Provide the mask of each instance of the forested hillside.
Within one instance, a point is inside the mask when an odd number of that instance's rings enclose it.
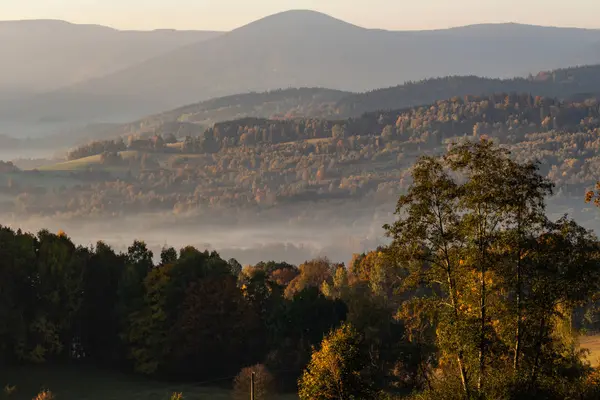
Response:
[[[529,93],[535,96],[566,98],[576,95],[590,96],[600,94],[600,65],[591,65],[540,72],[527,78],[501,79],[494,79],[471,76],[457,76],[431,79],[363,93],[346,96],[335,105],[337,114],[349,117],[376,110],[390,110],[432,103],[438,100],[456,96],[481,95],[487,95],[495,93]]]
[[[92,143],[72,151],[68,162],[45,167],[38,171],[22,171],[3,174],[4,209],[23,214],[48,215],[58,214],[78,216],[145,212],[206,213],[213,207],[254,208],[321,200],[364,200],[388,202],[409,185],[410,166],[419,155],[440,153],[452,142],[487,136],[511,150],[517,160],[540,160],[542,173],[557,184],[562,194],[579,196],[596,181],[600,166],[598,156],[599,105],[595,99],[578,102],[521,94],[497,94],[483,97],[470,96],[440,101],[427,106],[402,110],[367,113],[360,117],[337,121],[311,118],[276,120],[249,118],[216,124],[202,133],[196,131],[178,142],[171,132],[145,138]],[[56,178],[57,185],[40,184],[43,177]]]
[[[341,91],[318,88],[301,88],[299,89],[285,89],[259,93],[248,93],[218,98],[185,106],[169,111],[147,117],[135,122],[122,125],[115,129],[95,135],[114,136],[132,135],[146,136],[158,133],[172,133],[179,137],[184,137],[192,131],[204,130],[216,123],[231,120],[250,117],[277,119],[289,119],[307,117],[326,117],[333,114],[335,104],[350,93]]]

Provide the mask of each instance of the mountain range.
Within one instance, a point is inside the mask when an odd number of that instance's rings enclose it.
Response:
[[[600,97],[600,64],[539,72],[526,78],[501,79],[472,76],[454,76],[428,79],[362,93],[347,92],[323,88],[293,88],[262,92],[251,92],[216,98],[187,105],[145,117],[125,124],[113,123],[90,124],[64,131],[60,134],[29,140],[17,140],[13,137],[0,135],[0,147],[7,149],[48,149],[61,150],[93,141],[129,137],[141,138],[157,135],[174,135],[180,138],[200,135],[207,129],[221,122],[241,120],[251,118],[264,118],[276,120],[286,120],[304,118],[337,120],[361,117],[364,113],[382,112],[432,104],[446,99],[499,94],[526,94],[554,98],[561,101],[582,101]]]
[[[57,20],[31,20],[27,21],[0,21],[0,54],[2,54],[2,74],[0,74],[0,92],[42,93],[58,89],[112,73],[173,50],[177,48],[217,36],[219,32],[162,30],[148,31],[122,31],[98,25],[79,25]]]
[[[28,122],[53,121],[75,123],[100,122],[125,122],[150,114],[219,96],[292,87],[325,87],[338,90],[361,92],[427,78],[454,75],[476,75],[484,77],[502,77],[525,76],[538,71],[600,62],[600,30],[541,27],[515,24],[487,24],[432,31],[387,31],[362,28],[316,12],[308,11],[291,11],[270,16],[227,33],[203,32],[170,32],[126,33],[99,27],[65,25],[71,28],[131,38],[131,43],[109,53],[97,62],[80,50],[75,51],[83,73],[73,80],[63,79],[65,86],[47,85],[47,91],[29,96],[6,95],[9,90],[4,84],[4,97],[18,100],[2,103],[0,94],[0,117],[6,121]],[[46,63],[44,55],[44,65],[19,71],[21,77],[32,76],[39,80]],[[91,54],[101,53],[94,46],[90,48],[83,46]],[[18,33],[14,33],[14,43],[20,42]],[[34,59],[36,53],[30,50],[27,55]],[[43,45],[32,39],[32,47]],[[5,27],[0,29],[0,37],[5,34]],[[133,38],[138,38],[141,44],[135,45]],[[47,53],[57,53],[50,48]]]

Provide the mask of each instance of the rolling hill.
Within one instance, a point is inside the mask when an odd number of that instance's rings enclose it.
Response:
[[[263,118],[273,118],[324,117],[332,115],[334,106],[352,93],[335,90],[320,88],[292,88],[265,92],[252,92],[216,98],[188,105],[146,117],[133,122],[115,126],[109,126],[104,130],[92,132],[87,129],[81,130],[77,136],[79,140],[112,138],[127,135],[145,136],[149,134],[159,133],[163,134],[170,133],[180,137],[190,134],[197,134],[216,123],[250,117]]]
[[[216,98],[152,115],[127,124],[112,124],[75,130],[64,136],[47,139],[55,143],[62,143],[66,146],[83,143],[90,140],[112,139],[121,136],[145,136],[157,134],[172,134],[179,137],[196,136],[213,125],[224,121],[251,118],[289,119],[300,118],[323,118],[334,119],[358,117],[365,113],[381,110],[393,110],[433,103],[441,99],[456,97],[487,95],[495,93],[528,93],[534,96],[546,96],[569,100],[582,100],[600,95],[600,65],[586,66],[540,72],[527,78],[498,79],[473,76],[456,76],[430,79],[362,93],[356,93],[317,88],[286,89],[259,93],[255,92]]]
[[[476,75],[488,77],[505,77],[522,76],[542,70],[600,62],[600,30],[555,28],[510,24],[488,24],[434,31],[400,32],[365,29],[313,11],[290,11],[268,17],[211,39],[185,46],[113,73],[39,96],[9,113],[11,118],[37,120],[44,118],[73,121],[125,121],[205,99],[239,93],[291,87],[323,87],[351,91],[364,91],[432,77],[455,75]]]
[[[178,137],[197,136],[216,123],[247,118],[293,119],[298,118],[321,118],[334,119],[355,118],[369,112],[399,109],[433,103],[441,99],[456,97],[487,95],[495,93],[528,93],[534,96],[548,96],[570,101],[583,101],[600,95],[600,65],[586,66],[544,71],[525,78],[500,79],[471,76],[456,76],[429,79],[362,93],[356,93],[320,88],[302,88],[286,89],[264,92],[252,92],[216,98],[166,111],[123,124],[93,124],[66,130],[58,135],[19,140],[10,135],[0,135],[0,146],[6,149],[22,150],[27,149],[61,150],[96,140],[102,140],[131,136],[149,137],[155,134],[168,135],[172,134]]]
[[[122,31],[103,26],[93,25],[80,25],[58,20],[26,20],[24,21],[0,21],[0,53],[2,57],[2,74],[0,74],[0,93],[13,94],[21,93],[26,94],[41,93],[112,73],[183,46],[198,42],[217,36],[218,32],[161,30],[151,31]]]
[[[454,76],[430,79],[371,91],[363,93],[357,93],[346,96],[336,103],[335,108],[338,115],[346,117],[358,116],[364,113],[379,110],[391,110],[427,104],[443,99],[459,96],[487,95],[494,93],[503,93],[520,92],[529,93],[535,96],[545,96],[566,99],[586,98],[593,97],[600,93],[600,65],[587,65],[539,72],[526,78],[497,79],[474,76]]]

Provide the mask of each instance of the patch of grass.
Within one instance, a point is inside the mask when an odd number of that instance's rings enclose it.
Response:
[[[168,148],[182,150],[184,145],[184,143],[182,142],[178,142],[176,143],[172,143],[166,144],[167,149]]]
[[[314,138],[312,139],[308,139],[302,140],[306,143],[312,144],[316,144],[330,141],[332,139],[330,138]],[[300,142],[303,142],[301,141],[291,141],[287,142],[280,143],[277,145],[284,146]]]
[[[588,335],[580,337],[580,347],[583,348],[588,349],[590,352],[588,359],[593,367],[600,367],[600,335]]]
[[[316,144],[330,141],[332,139],[330,138],[313,138],[315,139],[310,139],[306,140],[306,142],[312,144]]]
[[[38,168],[39,171],[72,171],[83,170],[89,167],[101,164],[101,156],[99,155],[92,156],[74,160],[51,165],[45,166]],[[119,153],[123,159],[127,160],[136,156],[141,152],[135,151],[124,151]]]
[[[226,389],[188,384],[171,384],[149,380],[139,376],[119,373],[86,366],[64,366],[60,367],[30,366],[9,369],[4,371],[0,370],[0,379],[4,380],[3,385],[7,384],[17,387],[10,400],[31,400],[36,394],[45,389],[51,390],[56,399],[63,400],[168,400],[173,393],[182,393],[185,400],[229,400],[233,397],[231,391]],[[280,395],[274,400],[298,400],[296,395]]]
[[[81,170],[87,168],[88,166],[100,164],[100,156],[96,155],[75,160],[44,166],[37,169],[40,171],[68,171]]]

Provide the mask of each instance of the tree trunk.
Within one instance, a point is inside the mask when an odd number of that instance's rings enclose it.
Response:
[[[481,268],[480,285],[480,327],[479,350],[479,373],[477,385],[477,388],[480,398],[483,396],[483,390],[485,367],[486,337],[486,279],[486,264],[487,260],[486,249],[485,226],[481,221],[482,217],[480,216],[478,239],[479,243],[479,248]],[[481,215],[481,212],[478,208],[478,214]]]
[[[468,400],[471,398],[469,384],[467,378],[467,374],[463,359],[464,358],[462,350],[461,352],[460,350],[457,356],[457,359],[460,371],[462,386],[463,384],[463,389],[465,393],[465,398]]]
[[[521,309],[521,271],[520,260],[517,265],[517,291],[516,296],[517,310],[517,314],[516,318],[517,320],[515,338],[515,347],[513,365],[514,371],[517,372],[519,368],[519,361],[521,345],[521,326],[522,322]]]
[[[482,264],[481,281],[481,289],[480,310],[481,326],[479,349],[479,365],[478,390],[481,394],[483,387],[483,381],[485,365],[486,335],[485,336],[486,320],[486,297],[485,266],[485,260]]]
[[[457,354],[457,361],[459,369],[462,384],[466,399],[470,399],[470,390],[467,375],[466,368],[464,364],[464,356],[462,350],[459,350]],[[455,293],[455,286],[451,276],[449,260],[447,260],[447,278],[448,282],[451,301],[454,310],[455,318],[455,323],[459,322],[458,321],[459,317],[456,298]]]
[[[521,263],[522,253],[522,234],[521,221],[522,211],[520,206],[519,208],[517,218],[518,227],[517,231],[518,236],[517,240],[519,241],[518,246],[516,271],[517,277],[516,300],[516,325],[514,354],[513,365],[514,372],[517,373],[519,368],[520,350],[521,352],[522,330],[522,273],[521,269],[522,267]]]
[[[537,376],[539,368],[539,361],[541,353],[541,349],[543,338],[544,332],[546,328],[545,323],[546,322],[545,317],[542,317],[540,324],[540,327],[538,335],[538,339],[536,345],[536,354],[534,362],[532,368],[530,382],[530,387],[532,387],[537,379]]]
[[[444,247],[443,247],[446,266],[446,273],[450,298],[454,313],[454,323],[457,324],[459,320],[459,314],[456,296],[456,289],[454,281],[452,277],[452,272],[451,265],[447,243],[444,243]],[[467,373],[464,361],[464,355],[462,350],[459,350],[457,354],[457,360],[462,384],[466,399],[469,400],[471,397]],[[439,227],[442,238],[444,235],[444,225],[442,220],[440,211],[438,206],[438,213],[437,214]]]

